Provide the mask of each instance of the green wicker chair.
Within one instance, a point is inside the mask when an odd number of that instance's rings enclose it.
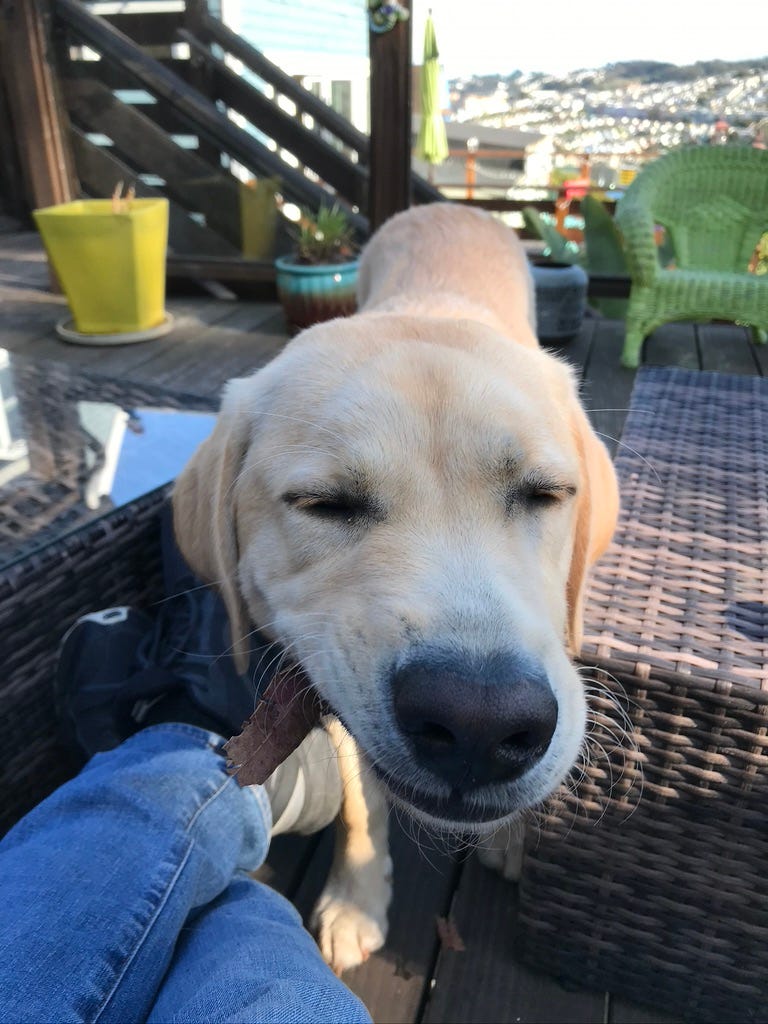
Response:
[[[654,161],[640,172],[617,207],[616,219],[624,238],[627,262],[632,281],[626,320],[626,335],[621,364],[631,368],[638,367],[643,340],[652,330],[666,322],[682,319],[704,321],[716,318],[751,324],[755,340],[764,341],[768,322],[768,275],[759,276],[746,271],[759,237],[768,230],[768,151],[746,147],[702,146],[676,150]],[[653,232],[656,224],[664,225],[674,248],[676,269],[662,269]]]

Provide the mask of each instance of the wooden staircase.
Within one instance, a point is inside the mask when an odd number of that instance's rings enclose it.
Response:
[[[134,1],[102,16],[77,0],[50,0],[49,9],[55,83],[66,109],[63,131],[70,146],[80,193],[93,197],[109,197],[118,181],[134,184],[139,197],[166,195],[170,203],[169,276],[208,277],[246,291],[274,281],[273,258],[289,246],[284,219],[275,213],[273,193],[276,188],[281,202],[312,210],[335,202],[345,209],[361,241],[369,234],[370,139],[212,15],[205,0],[159,5]],[[274,239],[255,259],[245,236],[253,218],[275,221]],[[443,198],[427,181],[412,175],[413,201],[422,202]]]

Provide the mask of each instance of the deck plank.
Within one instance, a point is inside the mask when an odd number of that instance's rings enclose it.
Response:
[[[424,850],[393,820],[393,834],[391,843],[395,899],[390,912],[389,934],[385,947],[365,964],[350,973],[345,979],[367,1006],[377,1024],[408,1024],[417,1020],[421,1008],[426,999],[438,950],[436,918],[447,914],[457,878],[456,860],[446,853],[434,850],[426,843]]]
[[[427,993],[437,952],[436,918],[446,914],[456,882],[455,858],[425,844],[423,851],[393,816],[391,820],[391,848],[395,896],[389,919],[389,934],[384,948],[371,956],[366,963],[344,975],[344,981],[363,1001],[377,1024],[411,1024],[416,1021]],[[333,841],[332,830],[327,830],[293,900],[306,922],[321,891],[330,867]]]
[[[579,378],[583,381],[586,368],[588,364],[599,319],[595,317],[589,317],[584,320],[582,328],[577,336],[565,342],[543,344],[545,350],[562,357],[576,369]]]
[[[67,307],[64,297],[43,293],[30,302],[29,293],[20,297],[16,292],[1,287],[0,292],[1,303],[0,308],[0,345],[10,351],[28,351],[31,345],[38,339],[53,335],[56,322],[67,314]]]
[[[615,453],[627,414],[635,373],[619,365],[624,338],[624,325],[621,321],[599,320],[596,327],[589,360],[585,370],[583,399],[593,425],[604,441],[611,455]]]
[[[167,306],[177,320],[172,332],[163,338],[136,344],[98,347],[71,345],[59,340],[52,327],[62,314],[58,305],[54,314],[47,312],[39,318],[27,318],[5,346],[26,356],[68,364],[81,369],[138,383],[153,383],[208,397],[218,397],[225,382],[233,377],[249,373],[268,362],[284,345],[287,338],[282,313],[277,305],[222,301],[213,299],[171,300]],[[7,335],[4,331],[0,343],[6,341]]]
[[[736,374],[754,375],[758,368],[755,356],[755,347],[752,342],[749,332],[746,328],[730,324],[709,324],[698,326],[697,330],[701,355],[701,368],[705,370]]]
[[[220,320],[232,315],[233,306],[238,304],[209,299],[170,300],[167,304],[168,311],[174,316],[174,325],[169,334],[156,340],[104,349],[97,349],[99,356],[97,365],[91,367],[94,371],[107,375],[119,375],[125,379],[140,382],[168,383],[161,378],[161,369],[168,365],[183,365],[186,347],[201,344],[207,352],[210,361],[210,347],[207,341],[209,331],[214,328]]]
[[[646,339],[644,351],[643,365],[667,366],[672,365],[692,369],[700,369],[700,357],[695,335],[688,323],[669,323],[658,328]]]
[[[50,293],[50,277],[47,259],[39,235],[33,231],[4,233],[0,235],[0,287],[4,294],[6,290],[26,293],[32,290],[42,293]]]
[[[3,332],[2,342],[5,347],[40,360],[47,360],[130,380],[134,369],[148,362],[158,354],[177,343],[180,338],[206,329],[209,321],[228,314],[229,304],[210,299],[173,300],[167,304],[177,321],[171,333],[165,337],[157,340],[123,345],[95,346],[70,344],[63,341],[56,335],[55,324],[66,315],[66,303],[58,295],[55,302],[37,303],[27,301],[19,315],[18,332],[9,337]],[[3,302],[2,315],[4,325],[6,306]],[[146,374],[142,379],[153,380],[151,374]]]
[[[286,344],[286,332],[283,314],[270,306],[261,307],[261,315],[256,319],[253,305],[243,303],[243,307],[212,327],[199,342],[186,343],[176,352],[174,361],[155,371],[159,381],[188,391],[202,386],[219,394],[225,382],[231,378],[250,374],[270,361]]]
[[[768,344],[764,343],[754,344],[753,353],[759,374],[763,376],[768,376]]]
[[[582,991],[566,991],[555,979],[518,964],[514,958],[516,907],[516,887],[480,865],[473,855],[465,865],[450,913],[466,948],[462,953],[444,948],[440,951],[434,984],[423,1020],[425,1024],[510,1024],[515,1021],[530,1024],[604,1024],[606,1000],[605,994]]]

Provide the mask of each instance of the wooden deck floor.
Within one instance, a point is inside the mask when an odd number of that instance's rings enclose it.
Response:
[[[512,956],[516,908],[516,889],[482,868],[476,858],[435,849],[423,835],[418,846],[394,820],[395,895],[387,947],[344,979],[365,1001],[377,1024],[393,1022],[540,1022],[544,1024],[658,1024],[670,1020],[662,1012],[640,1008],[608,993],[566,990],[553,979],[516,964]],[[0,346],[35,360],[52,360],[139,383],[146,382],[205,396],[218,396],[226,379],[253,371],[273,357],[287,340],[283,318],[278,306],[205,298],[171,298],[167,304],[177,321],[173,333],[161,341],[111,348],[70,347],[56,339],[53,325],[67,311],[62,298],[49,294],[46,264],[35,235],[0,235]],[[619,322],[589,319],[578,337],[560,350],[583,375],[585,401],[596,427],[614,450],[626,416],[634,373],[618,366],[624,326]],[[768,372],[768,351],[751,345],[746,331],[735,326],[677,324],[658,330],[647,342],[643,362],[755,375]],[[265,875],[306,914],[318,894],[330,862],[332,837],[328,831],[308,840],[283,836],[274,842]],[[453,917],[466,948],[462,953],[441,948],[436,932],[436,916]]]

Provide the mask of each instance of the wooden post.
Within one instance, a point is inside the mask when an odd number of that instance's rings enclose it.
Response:
[[[0,139],[4,140],[0,148],[0,215],[5,214],[24,219],[28,211],[20,160],[18,154],[18,147],[13,130],[9,107],[2,77],[0,75]]]
[[[559,233],[564,235],[566,230],[565,223],[565,219],[570,210],[570,199],[566,198],[564,192],[561,188],[558,192],[558,196],[555,201],[555,226]]]
[[[69,144],[69,123],[60,101],[51,63],[50,42],[46,29],[47,0],[26,0],[22,2],[0,0],[0,72],[3,78],[24,178],[28,202],[33,209],[70,201],[79,191]]]
[[[465,172],[466,198],[470,200],[474,199],[474,189],[476,182],[476,155],[472,150],[468,149],[465,155]]]
[[[370,61],[370,173],[368,212],[371,230],[375,230],[392,215],[409,207],[411,202],[411,20],[398,21],[390,31],[369,34]],[[401,5],[408,8],[410,3],[405,2]]]

